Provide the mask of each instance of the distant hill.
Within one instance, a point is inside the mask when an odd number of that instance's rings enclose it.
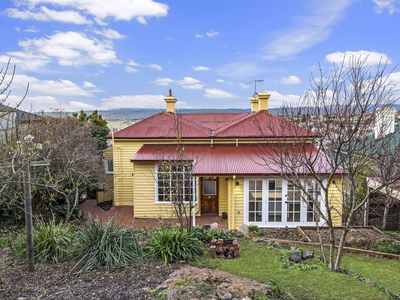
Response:
[[[110,128],[121,129],[130,125],[145,118],[165,110],[165,109],[134,108],[133,108],[118,108],[120,109],[102,110],[98,111],[108,122]],[[195,114],[208,113],[235,113],[248,112],[251,110],[249,109],[227,108],[229,109],[177,109],[177,113],[191,113]],[[280,108],[272,108],[268,110],[273,114],[280,114]],[[393,106],[400,112],[400,103]],[[54,113],[47,113],[50,115],[54,115]],[[91,113],[91,111],[86,111],[87,113]]]

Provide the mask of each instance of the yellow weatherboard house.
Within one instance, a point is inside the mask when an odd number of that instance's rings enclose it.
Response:
[[[260,152],[260,145],[266,149],[272,144],[294,143],[300,140],[312,141],[315,134],[292,123],[268,112],[269,92],[260,92],[251,99],[251,112],[241,113],[220,113],[178,114],[175,110],[176,99],[171,92],[165,97],[166,111],[151,116],[112,134],[114,190],[114,206],[133,206],[133,218],[174,218],[174,211],[171,197],[173,193],[171,183],[165,180],[165,171],[159,168],[161,162],[174,156],[178,145],[184,145],[184,151],[193,163],[191,185],[182,187],[182,194],[189,188],[196,205],[195,210],[196,216],[223,216],[228,219],[228,229],[237,229],[243,224],[254,224],[260,227],[277,227],[316,226],[316,217],[312,208],[302,202],[300,190],[285,180],[277,170],[270,164],[265,163]],[[334,222],[337,226],[341,225],[342,194],[339,188],[342,179],[339,173],[335,179],[336,184],[329,187],[329,202],[334,209]],[[178,170],[171,170],[168,172],[181,172]]]

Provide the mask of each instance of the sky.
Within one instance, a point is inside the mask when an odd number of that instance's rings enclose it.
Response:
[[[4,67],[9,58],[17,66],[9,102],[18,102],[28,82],[30,87],[23,107],[32,111],[44,111],[59,110],[68,111],[123,108],[165,108],[163,98],[171,87],[179,108],[250,108],[249,100],[254,92],[253,80],[265,80],[257,85],[257,91],[271,91],[270,107],[279,107],[284,102],[295,103],[309,86],[309,77],[319,63],[325,66],[342,61],[344,56],[366,58],[368,65],[373,66],[384,60],[395,69],[391,75],[392,81],[400,87],[400,70],[394,67],[400,62],[400,0],[340,0],[320,1],[282,0],[278,1],[254,0],[194,0],[188,1],[172,0],[0,0],[0,65]]]

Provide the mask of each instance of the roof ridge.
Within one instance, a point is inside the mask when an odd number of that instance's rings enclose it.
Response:
[[[215,135],[217,135],[220,133],[224,132],[224,131],[229,129],[229,128],[237,126],[240,123],[244,121],[253,116],[257,115],[260,111],[259,111],[255,113],[251,112],[249,113],[245,116],[236,120],[233,122],[220,127],[215,130]]]

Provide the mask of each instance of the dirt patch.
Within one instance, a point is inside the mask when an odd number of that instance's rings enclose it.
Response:
[[[158,289],[158,294],[160,298],[182,300],[196,299],[200,300],[217,299],[251,299],[256,296],[261,297],[262,294],[268,299],[273,299],[272,289],[268,285],[249,279],[238,276],[222,271],[203,268],[198,268],[190,266],[186,266],[172,273],[169,277]]]
[[[272,239],[281,239],[285,240],[302,241],[302,236],[300,236],[295,228],[263,228],[262,231],[262,236],[263,238]]]
[[[140,264],[134,265],[124,268],[94,270],[84,273],[78,275],[70,274],[70,267],[65,264],[54,264],[38,265],[37,270],[33,273],[28,273],[24,265],[18,264],[11,260],[6,250],[0,251],[0,299],[95,299],[157,299],[152,290],[154,289],[168,278],[169,274],[181,266],[177,265],[164,266],[159,261],[153,260],[147,260]]]
[[[346,246],[360,248],[368,249],[368,246],[375,241],[386,237],[385,235],[371,228],[355,228],[350,230],[347,236],[346,241]],[[319,238],[316,229],[306,228],[302,227],[303,232],[310,238],[312,242],[319,243]],[[324,243],[329,243],[329,229],[325,228],[321,228],[320,231],[322,239]],[[343,232],[343,229],[337,228],[335,230],[335,240],[337,244],[340,242],[340,238]]]

